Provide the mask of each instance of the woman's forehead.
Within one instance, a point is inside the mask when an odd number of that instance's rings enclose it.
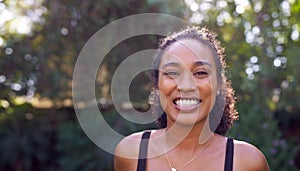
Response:
[[[212,49],[207,45],[203,43],[196,40],[190,39],[186,39],[178,41],[177,41],[171,45],[165,50],[161,60],[161,67],[167,63],[194,63],[192,64],[205,63],[211,65],[209,66],[215,67],[214,56],[212,52]]]

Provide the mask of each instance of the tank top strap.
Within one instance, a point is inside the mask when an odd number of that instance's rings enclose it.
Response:
[[[151,132],[152,131],[147,131],[143,132],[140,144],[139,151],[139,155],[137,167],[137,171],[145,171],[146,169],[146,165],[147,155],[149,140]]]
[[[234,150],[234,146],[233,139],[231,138],[227,138],[226,150],[225,163],[224,171],[232,171],[233,169],[233,160]]]

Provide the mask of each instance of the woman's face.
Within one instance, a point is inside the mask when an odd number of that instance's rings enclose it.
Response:
[[[194,124],[198,122],[205,121],[212,108],[215,103],[215,98],[217,94],[218,88],[216,72],[216,67],[213,54],[210,48],[206,45],[196,40],[190,39],[184,39],[174,43],[167,48],[162,57],[159,70],[158,88],[160,92],[160,101],[167,115],[167,124],[169,125],[175,122],[179,124],[188,125]]]

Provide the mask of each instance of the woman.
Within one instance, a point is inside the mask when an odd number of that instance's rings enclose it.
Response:
[[[269,170],[267,162],[263,154],[255,147],[245,142],[234,140],[223,136],[238,116],[235,107],[234,93],[224,73],[225,67],[224,52],[216,38],[215,34],[210,31],[206,28],[192,27],[170,35],[164,39],[159,46],[159,51],[155,57],[153,63],[154,69],[152,73],[155,90],[158,90],[158,98],[154,98],[152,104],[158,106],[158,109],[163,109],[163,113],[159,119],[162,129],[145,131],[130,135],[122,140],[118,145],[115,151],[115,158],[114,165],[116,171],[173,170],[211,170],[262,171]]]

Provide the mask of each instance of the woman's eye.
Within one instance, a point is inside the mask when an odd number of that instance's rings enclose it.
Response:
[[[179,75],[179,72],[173,71],[166,71],[168,72],[164,72],[163,75],[170,76],[171,77],[175,77]]]
[[[192,75],[199,76],[204,76],[208,75],[208,72],[206,71],[198,71],[196,72]]]

